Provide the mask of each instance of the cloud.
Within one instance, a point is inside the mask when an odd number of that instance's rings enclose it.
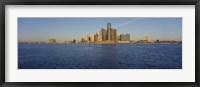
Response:
[[[116,28],[118,28],[129,24],[137,21],[141,19],[133,19],[128,21],[127,21],[116,26]]]

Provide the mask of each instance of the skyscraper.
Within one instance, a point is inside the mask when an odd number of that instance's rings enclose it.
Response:
[[[113,41],[114,39],[114,32],[112,28],[110,30],[110,41]]]
[[[121,41],[125,41],[125,35],[124,34],[120,34],[120,39]]]
[[[145,41],[150,42],[150,36],[148,35],[145,36]]]
[[[100,31],[98,35],[98,42],[102,42],[102,31]]]
[[[110,29],[107,29],[107,39],[105,40],[110,41]]]
[[[85,37],[85,41],[88,42],[89,42],[89,35],[86,35]]]
[[[90,35],[90,41],[93,42],[95,41],[95,35]]]
[[[130,41],[130,34],[125,34],[125,41]]]
[[[98,34],[95,34],[94,37],[94,42],[97,42],[98,40]]]
[[[114,34],[114,41],[117,41],[117,30],[115,29],[113,30]]]
[[[106,40],[107,36],[107,33],[105,29],[103,27],[101,30],[102,37],[102,41],[106,41],[107,39]]]
[[[110,41],[111,41],[111,23],[108,22],[107,25],[107,40]]]

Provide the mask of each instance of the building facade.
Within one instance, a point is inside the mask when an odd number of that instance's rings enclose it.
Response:
[[[125,41],[130,41],[130,34],[125,34]]]
[[[125,41],[125,35],[124,34],[120,34],[120,41]]]
[[[100,33],[102,34],[101,39],[102,37],[102,41],[106,41],[107,39],[107,30],[106,30],[103,28],[102,28]]]
[[[151,36],[147,35],[145,37],[145,41],[150,42],[151,42],[150,37]]]
[[[49,39],[48,43],[51,44],[55,44],[56,43],[56,39]]]

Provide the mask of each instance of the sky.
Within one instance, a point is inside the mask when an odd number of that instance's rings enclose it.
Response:
[[[161,40],[175,40],[182,41],[182,18],[18,18],[18,41],[25,41],[29,42],[34,41],[38,41],[47,42],[49,38],[50,39],[53,38],[57,40],[58,42],[69,41],[75,39],[79,41],[87,35],[91,35],[100,32],[101,28],[106,28],[107,24],[107,22],[111,22],[113,28],[117,29],[117,33],[118,35],[123,34],[130,34],[131,38],[129,39],[134,40],[144,40],[146,35],[150,35],[151,41],[154,41],[158,39]]]

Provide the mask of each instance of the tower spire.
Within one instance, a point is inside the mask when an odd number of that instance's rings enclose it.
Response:
[[[107,29],[111,29],[111,23],[109,21],[107,24]]]

